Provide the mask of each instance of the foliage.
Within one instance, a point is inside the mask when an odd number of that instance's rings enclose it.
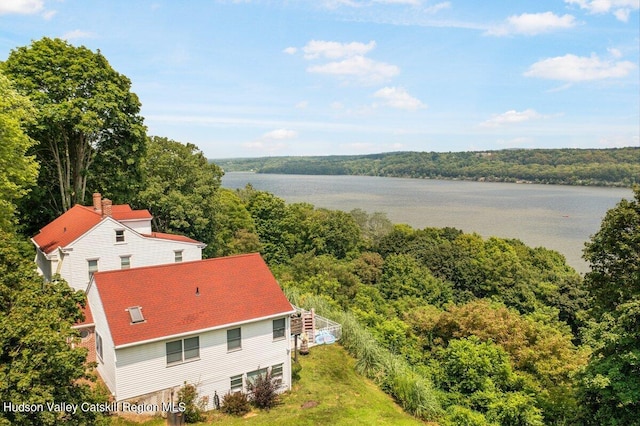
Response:
[[[247,389],[249,393],[251,403],[257,408],[268,410],[275,407],[279,402],[279,396],[278,391],[281,381],[279,378],[272,377],[269,371],[267,373],[258,375],[253,381],[248,381],[247,385]]]
[[[222,171],[216,166],[208,163],[202,152],[193,144],[184,144],[161,137],[150,137],[148,143],[148,152],[142,163],[142,168],[145,185],[136,195],[133,202],[137,207],[149,209],[153,216],[153,225],[157,231],[182,234],[208,245],[204,252],[205,257],[217,251],[216,243],[216,218],[217,202],[216,193],[220,185]]]
[[[397,177],[477,180],[482,181],[550,183],[557,184],[630,186],[639,182],[640,170],[640,149],[636,147],[614,149],[515,149],[479,152],[402,152],[349,156],[289,157],[270,157],[246,159],[215,160],[228,171],[257,170],[262,173],[333,175],[363,175]]]
[[[255,224],[244,203],[235,191],[224,188],[220,188],[216,194],[215,204],[217,208],[215,210],[215,242],[213,245],[216,251],[211,254],[216,257],[237,254],[255,252],[260,251],[261,247],[258,235],[255,232]]]
[[[53,187],[55,191],[47,195],[46,204],[56,215],[67,210],[75,204],[84,202],[87,191],[99,190],[117,202],[122,198],[128,198],[137,188],[135,184],[139,174],[139,163],[145,147],[145,131],[139,111],[140,103],[136,95],[130,92],[131,83],[129,79],[115,71],[100,52],[94,52],[84,47],[75,47],[60,39],[43,38],[26,47],[14,49],[2,66],[5,75],[11,79],[19,92],[29,97],[35,106],[34,123],[28,130],[28,134],[37,141],[34,152],[42,166],[38,184],[45,188]]]
[[[16,92],[13,88],[11,82],[0,72],[0,141],[0,201],[0,229],[9,230],[13,227],[15,219],[14,215],[17,201],[28,193],[31,187],[35,184],[38,172],[38,166],[33,156],[27,155],[28,150],[35,142],[25,134],[24,127],[34,112],[30,101]]]
[[[593,298],[593,304],[596,316],[600,313],[615,310],[618,305],[629,301],[640,296],[640,186],[635,186],[634,191],[635,199],[631,201],[624,199],[606,213],[599,230],[586,245],[584,257],[590,264],[591,270],[585,277],[585,284]]]
[[[72,324],[82,318],[80,307],[85,301],[83,292],[75,292],[62,280],[46,283],[35,272],[27,244],[22,242],[14,235],[0,231],[0,400],[17,404],[41,404],[63,402],[73,404],[107,402],[99,393],[93,390],[89,384],[94,377],[88,373],[85,363],[86,349],[71,347],[68,342],[78,338],[77,332],[71,329]],[[93,412],[59,413],[54,411],[16,412],[3,409],[0,413],[0,424],[29,425],[80,424],[94,424],[101,422],[102,414]]]
[[[592,264],[592,270],[585,277],[586,284],[593,298],[592,314],[594,322],[585,335],[596,349],[581,379],[581,404],[584,423],[590,425],[624,425],[637,423],[640,412],[640,194],[640,187],[636,187],[634,201],[623,200],[615,207],[607,212],[600,229],[592,238],[585,250],[585,258]]]
[[[189,423],[195,423],[203,420],[204,416],[203,415],[204,405],[203,401],[198,398],[197,386],[185,382],[183,386],[178,391],[177,398],[178,396],[178,403],[184,404],[185,409],[184,414],[185,421]]]
[[[247,395],[241,392],[230,392],[223,396],[221,407],[221,411],[226,414],[237,416],[242,416],[249,412],[251,407]]]

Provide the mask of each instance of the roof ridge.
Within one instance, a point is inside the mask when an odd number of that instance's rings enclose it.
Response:
[[[137,271],[153,269],[167,267],[176,267],[180,265],[187,265],[195,263],[217,261],[226,260],[243,257],[247,257],[260,256],[260,253],[256,252],[251,253],[247,253],[225,256],[212,258],[186,261],[171,263],[143,266],[127,269],[121,269],[102,271],[96,271],[93,275],[98,277],[113,274],[126,273],[133,270]]]

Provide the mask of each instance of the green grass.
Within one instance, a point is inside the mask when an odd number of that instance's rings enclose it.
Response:
[[[298,356],[301,364],[300,380],[294,383],[293,389],[282,396],[280,405],[270,411],[253,410],[250,414],[241,419],[214,412],[207,413],[210,421],[201,424],[245,425],[332,425],[425,425],[425,423],[407,414],[387,395],[378,388],[369,380],[355,373],[355,360],[341,347],[337,345],[312,347],[308,356]],[[163,425],[164,421],[157,419],[142,424],[146,426]],[[125,422],[114,419],[113,425],[139,425],[140,423]],[[302,408],[305,404],[311,407]]]

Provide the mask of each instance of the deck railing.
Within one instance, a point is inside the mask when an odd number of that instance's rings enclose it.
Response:
[[[301,315],[303,323],[303,330],[307,333],[308,339],[308,346],[311,347],[319,344],[332,343],[339,340],[341,338],[342,330],[342,325],[325,317],[316,314],[313,308],[309,311],[303,309],[294,305],[295,311]]]

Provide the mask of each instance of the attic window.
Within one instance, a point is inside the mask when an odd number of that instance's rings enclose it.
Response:
[[[115,230],[115,238],[117,243],[120,243],[125,241],[125,239],[124,230]]]
[[[130,315],[132,324],[144,322],[145,320],[141,311],[141,307],[139,306],[135,306],[137,307],[130,307],[127,309]]]

